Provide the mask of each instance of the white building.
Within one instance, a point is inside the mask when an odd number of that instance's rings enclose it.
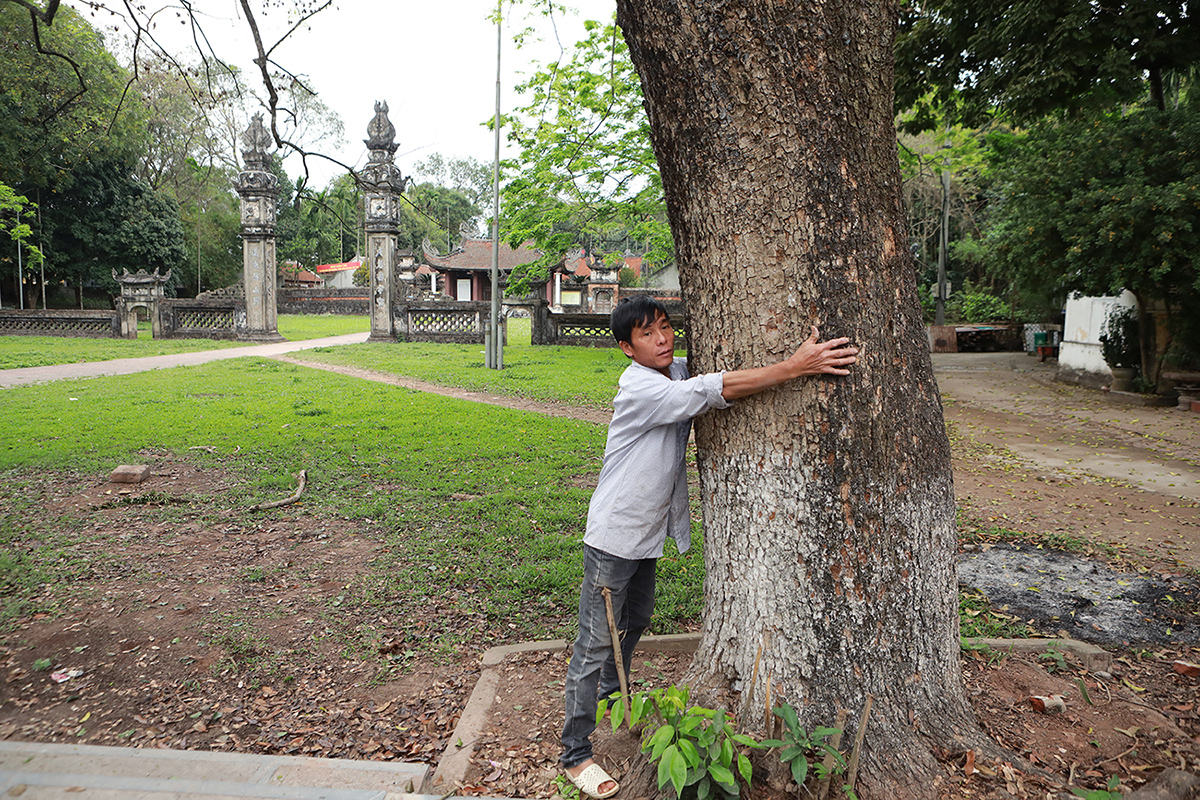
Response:
[[[1125,291],[1120,297],[1093,297],[1073,296],[1067,299],[1063,335],[1058,360],[1058,379],[1090,386],[1097,386],[1108,383],[1111,379],[1111,372],[1102,355],[1100,337],[1108,311],[1113,306],[1137,307],[1137,301],[1132,293]]]

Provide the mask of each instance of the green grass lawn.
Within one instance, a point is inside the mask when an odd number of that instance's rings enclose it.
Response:
[[[264,359],[252,358],[117,377],[52,383],[4,390],[4,405],[11,424],[0,430],[0,477],[7,487],[0,503],[0,585],[12,590],[23,583],[3,569],[31,556],[27,549],[17,558],[10,546],[50,534],[35,509],[22,505],[20,484],[40,470],[65,470],[91,481],[121,463],[146,463],[146,452],[169,452],[233,473],[241,487],[220,500],[238,516],[252,503],[286,496],[294,488],[293,473],[306,468],[310,484],[301,508],[355,525],[364,520],[388,531],[374,570],[353,588],[362,604],[416,609],[428,591],[460,591],[479,598],[483,612],[528,629],[530,636],[565,635],[564,629],[544,627],[573,602],[581,572],[581,540],[590,490],[585,488],[598,472],[605,438],[602,426],[450,399]],[[660,625],[667,631],[694,622],[700,608],[701,547],[664,559]],[[34,552],[53,571],[56,549],[48,546]]]
[[[308,314],[282,314],[278,316],[277,330],[287,341],[297,341],[370,331],[370,317],[365,315],[324,314],[320,315]]]
[[[468,598],[489,619],[502,620],[529,638],[567,635],[582,568],[581,540],[592,481],[599,470],[606,435],[602,426],[445,398],[266,359],[246,358],[194,367],[3,389],[6,422],[0,432],[0,594],[18,605],[59,579],[71,583],[58,537],[87,535],[87,517],[62,522],[29,505],[22,490],[44,470],[64,471],[92,483],[120,463],[144,463],[156,453],[171,454],[232,475],[239,488],[219,498],[198,498],[180,510],[168,503],[161,512],[254,523],[248,505],[289,495],[296,471],[307,469],[310,484],[299,511],[385,531],[372,571],[348,587],[347,604],[417,613],[432,591]],[[404,374],[436,382],[570,403],[607,405],[627,360],[617,349],[534,348],[511,337],[503,372],[485,370],[479,346],[397,344],[361,345],[315,351],[320,359]],[[656,629],[663,633],[696,625],[703,597],[703,557],[698,523],[690,552],[681,556],[670,547],[660,563]],[[964,622],[979,623],[978,609]]]
[[[528,319],[509,319],[508,324],[508,342],[504,349],[504,369],[498,371],[485,368],[483,346],[415,343],[384,344],[380,343],[310,350],[296,356],[303,359],[355,367],[409,377],[437,384],[518,397],[592,407],[609,407],[621,372],[628,366],[629,360],[616,346],[600,348],[565,346],[535,347],[530,344],[530,323]]]
[[[0,336],[0,369],[7,369],[163,355],[212,349],[248,346],[249,343],[203,339],[152,339],[148,323],[139,323],[139,339],[95,339],[71,337]],[[369,318],[365,316],[335,315],[279,315],[278,331],[286,340],[298,341],[370,330]]]

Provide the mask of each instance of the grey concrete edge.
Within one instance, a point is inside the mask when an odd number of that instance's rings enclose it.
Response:
[[[463,781],[473,755],[474,745],[486,724],[499,681],[498,667],[508,656],[532,652],[549,652],[566,649],[569,643],[562,639],[537,641],[489,648],[481,657],[482,671],[435,771],[420,791],[426,792],[447,791],[458,781]],[[1021,639],[999,639],[976,637],[962,637],[964,648],[1028,654],[1056,650],[1075,656],[1090,672],[1106,671],[1111,667],[1112,655],[1101,648],[1081,641],[1063,638]],[[642,637],[637,649],[653,651],[696,651],[700,638],[699,632]]]

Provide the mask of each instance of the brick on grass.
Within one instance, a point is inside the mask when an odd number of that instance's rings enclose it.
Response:
[[[150,467],[147,465],[122,465],[114,469],[110,476],[109,481],[116,483],[140,483],[146,480],[150,475]]]

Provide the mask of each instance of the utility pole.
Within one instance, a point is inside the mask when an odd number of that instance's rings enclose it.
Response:
[[[20,309],[24,310],[23,276],[22,253],[21,240],[17,239],[17,290],[19,297]],[[20,209],[19,205],[16,214],[16,225],[20,227]]]
[[[945,161],[941,175],[942,193],[942,205],[939,235],[938,266],[938,276],[935,325],[940,326],[945,325],[945,305],[948,298],[947,273],[950,209],[951,176],[949,158],[949,128],[947,128],[947,140],[943,145],[943,149],[946,153]]]
[[[500,123],[502,18],[502,0],[497,0],[497,53],[496,102],[494,122],[495,144],[493,179],[493,210],[491,272],[491,310],[488,331],[485,337],[486,365],[488,369],[503,369],[503,343],[500,332],[500,309],[498,255],[499,249],[499,237]]]

